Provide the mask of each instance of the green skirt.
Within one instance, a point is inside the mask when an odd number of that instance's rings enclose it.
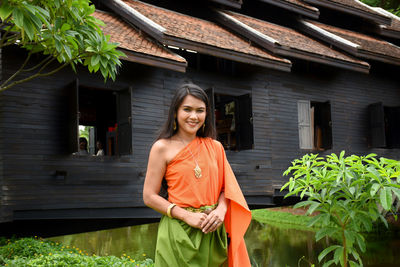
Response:
[[[206,234],[204,234],[200,229],[194,228],[183,222],[177,219],[162,216],[159,226],[158,231],[155,259],[155,267],[165,267],[169,266],[178,267],[213,267],[226,266],[228,265],[227,256],[228,245],[226,232],[223,223],[216,231]]]

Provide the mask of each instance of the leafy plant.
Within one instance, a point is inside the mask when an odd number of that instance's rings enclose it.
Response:
[[[322,251],[317,259],[321,262],[328,254],[333,253],[333,259],[326,261],[322,267],[330,266],[334,263],[343,266],[363,266],[359,253],[367,251],[364,234],[371,231],[373,227],[373,223],[379,219],[388,227],[387,221],[381,213],[379,205],[386,211],[393,211],[394,196],[400,199],[400,161],[383,158],[376,159],[376,155],[359,156],[353,155],[346,157],[343,150],[339,156],[332,154],[324,158],[314,154],[308,154],[299,159],[295,159],[290,167],[284,172],[284,176],[291,175],[290,179],[280,190],[288,188],[289,192],[285,197],[298,194],[303,201],[296,204],[293,208],[308,207],[307,214],[318,211],[319,215],[315,216],[309,223],[309,227],[319,222],[322,227],[315,235],[317,241],[325,237],[333,237],[341,243],[330,246]]]
[[[0,39],[0,49],[9,46],[18,46],[27,50],[28,54],[25,60],[17,71],[0,84],[0,92],[18,84],[29,81],[37,77],[42,77],[50,75],[69,65],[75,70],[77,64],[86,65],[91,73],[99,70],[105,79],[110,78],[114,80],[117,72],[117,66],[121,65],[119,57],[125,55],[116,49],[118,44],[109,42],[109,36],[104,36],[100,28],[104,23],[91,15],[95,10],[94,5],[90,5],[90,0],[3,0],[0,4],[0,28],[2,32]],[[28,65],[34,53],[40,53],[45,55],[40,62],[34,65]],[[51,63],[57,61],[61,64],[55,65]],[[21,76],[27,72],[30,76]]]
[[[107,267],[111,266],[142,267],[149,267],[154,266],[154,262],[149,258],[137,261],[129,257],[101,256],[94,255],[90,256],[83,251],[75,247],[65,246],[61,244],[35,238],[26,238],[6,240],[7,239],[0,238],[0,264],[2,266],[16,266],[14,267],[25,266],[80,266]]]

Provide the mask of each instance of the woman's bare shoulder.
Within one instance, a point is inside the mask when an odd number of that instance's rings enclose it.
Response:
[[[168,146],[170,143],[170,139],[160,139],[156,141],[152,146],[151,150],[157,152],[161,152],[165,151],[165,150]]]

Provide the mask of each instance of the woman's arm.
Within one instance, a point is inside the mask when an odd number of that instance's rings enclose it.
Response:
[[[143,200],[145,205],[167,216],[167,210],[171,203],[167,200],[159,195],[163,178],[165,174],[167,165],[166,154],[167,145],[162,140],[158,140],[153,146],[150,152],[147,169],[143,190]],[[172,217],[179,219],[196,228],[201,228],[201,224],[207,217],[207,215],[203,213],[195,213],[187,211],[177,206],[172,208],[171,213]]]

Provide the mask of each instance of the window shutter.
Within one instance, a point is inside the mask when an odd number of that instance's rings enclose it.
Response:
[[[235,101],[237,108],[235,112],[236,116],[236,130],[238,134],[237,137],[238,144],[237,145],[239,150],[252,149],[254,144],[253,135],[253,127],[252,104],[251,94],[246,94],[237,97],[237,101]]]
[[[117,150],[118,148],[117,154],[121,155],[132,154],[132,130],[131,115],[132,117],[131,110],[131,88],[118,92],[117,101],[117,124],[118,122],[117,129]]]
[[[385,124],[386,134],[386,143],[387,147],[392,148],[400,148],[400,107],[384,107]]]
[[[215,127],[215,111],[214,94],[214,90],[212,87],[205,90],[205,91],[208,97],[210,106],[211,113],[211,117],[212,123]]]
[[[298,123],[299,137],[299,141],[300,149],[312,149],[313,147],[312,133],[311,128],[312,130],[310,111],[310,101],[303,100],[299,100],[298,103]]]
[[[329,102],[330,101],[323,103],[320,105],[320,115],[322,119],[321,121],[322,131],[322,145],[323,149],[331,149],[332,147],[332,131],[331,110],[331,106]]]
[[[66,90],[69,97],[69,101],[68,124],[68,128],[69,132],[68,136],[69,140],[69,153],[73,153],[79,151],[79,141],[78,143],[79,135],[79,81],[80,80],[76,79],[65,87]]]
[[[368,106],[369,113],[370,131],[370,142],[372,147],[386,147],[385,127],[384,114],[384,108],[382,103],[381,102],[379,103],[375,103]]]

